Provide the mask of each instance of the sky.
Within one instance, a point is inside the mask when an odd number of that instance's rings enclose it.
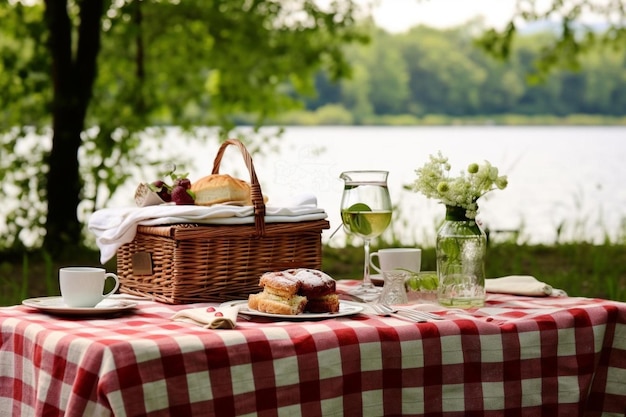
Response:
[[[414,26],[424,24],[432,27],[441,28],[459,25],[479,16],[484,17],[486,26],[500,27],[508,22],[514,14],[516,0],[378,0],[378,6],[373,9],[373,16],[377,25],[393,33],[405,31]]]
[[[373,11],[373,16],[377,25],[393,33],[403,32],[414,26],[421,24],[437,28],[444,28],[461,25],[477,17],[483,17],[486,26],[501,29],[510,22],[516,11],[518,0],[355,0],[364,4],[375,4]],[[614,14],[609,17],[592,13],[587,5],[583,10],[581,21],[585,23],[606,23],[610,21],[623,21],[619,14]],[[536,0],[536,7],[538,11],[543,12],[548,11],[554,0]],[[612,0],[593,0],[593,7],[606,6],[612,4]],[[569,3],[565,2],[565,9],[569,8],[574,2]],[[523,26],[525,22],[517,20],[517,24]],[[525,7],[529,7],[529,2],[524,2]]]

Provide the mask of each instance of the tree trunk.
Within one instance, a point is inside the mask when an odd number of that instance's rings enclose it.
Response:
[[[65,247],[79,246],[82,242],[81,226],[77,216],[77,209],[81,198],[82,182],[79,170],[78,151],[81,144],[81,133],[84,129],[86,115],[96,75],[96,66],[100,43],[101,18],[103,13],[103,0],[86,0],[78,1],[80,23],[77,32],[73,32],[72,22],[68,13],[67,0],[46,0],[46,22],[49,32],[49,48],[52,59],[53,100],[52,104],[53,134],[51,151],[48,157],[47,194],[48,208],[44,248],[52,253],[58,253]],[[77,33],[78,37],[75,56],[73,52],[72,33]]]

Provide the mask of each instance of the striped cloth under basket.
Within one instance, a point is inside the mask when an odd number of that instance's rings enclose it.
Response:
[[[238,140],[230,139],[222,144],[215,159],[212,173],[217,175],[224,151],[229,144],[238,147],[244,157],[251,179],[251,192],[255,220],[254,224],[227,225],[193,224],[181,224],[157,226],[138,226],[136,235],[133,241],[122,246],[117,252],[117,271],[120,281],[120,292],[147,297],[166,303],[179,304],[208,301],[221,302],[247,298],[248,294],[259,292],[258,279],[264,272],[294,268],[305,268],[320,269],[322,258],[321,232],[329,227],[328,220],[318,220],[297,222],[265,223],[265,207],[261,190],[251,158],[244,145]]]

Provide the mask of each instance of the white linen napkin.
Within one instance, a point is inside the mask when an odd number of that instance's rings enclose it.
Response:
[[[236,327],[237,317],[239,309],[238,307],[201,307],[197,308],[192,308],[181,310],[174,314],[171,319],[175,321],[179,321],[194,324],[209,329],[232,329]]]
[[[183,223],[214,224],[254,224],[254,210],[252,206],[236,206],[221,204],[212,206],[178,205],[165,204],[143,207],[132,207],[108,208],[95,211],[89,218],[88,228],[96,237],[96,241],[101,253],[101,263],[105,263],[113,257],[118,249],[124,244],[132,241],[135,237],[137,225],[143,225],[152,226]],[[303,194],[283,201],[281,206],[273,205],[266,205],[265,223],[282,222],[295,222],[324,219],[328,216],[323,209],[317,207],[317,198],[310,194]]]
[[[520,275],[514,275],[505,277],[486,279],[485,282],[485,288],[487,292],[531,296],[565,296],[566,294],[563,290],[555,289],[551,286],[538,280],[534,276]]]

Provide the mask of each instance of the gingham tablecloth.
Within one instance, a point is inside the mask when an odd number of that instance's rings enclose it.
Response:
[[[623,416],[626,412],[626,303],[584,298],[535,298],[489,294],[486,307],[464,313],[430,305],[446,320],[418,323],[361,314],[349,317],[307,322],[238,321],[235,330],[208,330],[194,325],[169,320],[175,311],[199,305],[168,305],[143,300],[134,313],[112,318],[89,319],[53,317],[24,306],[0,307],[0,416],[183,416],[192,415],[305,416],[402,415],[449,416]]]

